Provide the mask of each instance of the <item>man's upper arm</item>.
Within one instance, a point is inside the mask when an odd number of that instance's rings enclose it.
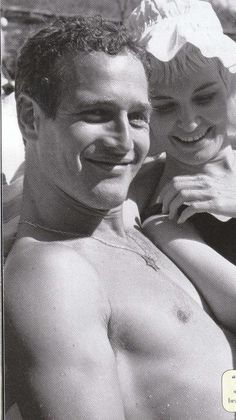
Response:
[[[65,419],[120,419],[124,418],[123,409],[119,388],[115,359],[107,334],[107,328],[110,308],[106,297],[101,290],[95,270],[82,258],[74,251],[64,246],[56,245],[36,245],[31,246],[31,255],[24,258],[23,253],[13,256],[6,269],[5,282],[5,297],[6,315],[25,348],[24,360],[19,360],[25,370],[24,374],[36,408],[37,418],[48,418],[49,414],[56,420]]]

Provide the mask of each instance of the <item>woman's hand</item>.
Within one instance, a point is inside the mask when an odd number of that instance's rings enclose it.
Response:
[[[162,212],[165,213],[169,213],[169,218],[172,219],[178,215],[178,211],[183,204],[187,206],[182,212],[178,219],[178,223],[183,223],[194,214],[204,212],[230,217],[236,217],[236,173],[231,173],[223,177],[218,177],[211,175],[180,176],[174,177],[172,181],[165,185],[158,197],[158,202],[163,203]]]

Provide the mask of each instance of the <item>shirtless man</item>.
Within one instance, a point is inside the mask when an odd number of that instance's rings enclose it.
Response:
[[[44,419],[65,420],[149,420],[232,419],[233,415],[223,410],[221,403],[221,377],[224,371],[232,368],[232,335],[221,329],[193,285],[172,262],[136,229],[125,230],[122,215],[122,206],[132,180],[143,162],[149,147],[149,132],[148,125],[150,110],[144,58],[122,27],[118,27],[99,18],[73,18],[66,21],[59,21],[28,41],[22,52],[18,67],[16,86],[19,125],[26,144],[26,167],[23,204],[18,238],[7,260],[5,279],[6,335],[6,360],[11,369],[11,386],[24,420]]]

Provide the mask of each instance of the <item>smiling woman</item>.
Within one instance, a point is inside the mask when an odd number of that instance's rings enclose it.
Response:
[[[156,58],[152,58],[154,70],[151,81],[151,98],[154,111],[151,122],[151,136],[152,144],[159,143],[168,156],[188,165],[194,166],[207,162],[212,158],[229,142],[225,134],[227,125],[227,110],[228,80],[222,76],[227,72],[221,70],[224,66],[216,59],[209,59],[200,56],[199,50],[195,47],[187,45],[168,64],[158,62]],[[193,59],[188,58],[193,54]]]
[[[155,0],[151,3],[147,0],[143,0],[141,4],[131,15],[129,23],[149,52],[152,69],[150,85],[150,93],[153,110],[150,127],[151,139],[151,154],[157,147],[166,153],[165,165],[160,179],[156,181],[156,187],[149,204],[143,215],[143,229],[152,241],[169,255],[202,293],[218,319],[232,328],[236,321],[232,307],[236,294],[235,286],[236,270],[236,156],[231,145],[231,140],[228,135],[229,119],[229,108],[232,97],[232,83],[236,67],[236,44],[224,35],[220,24],[214,12],[208,3],[196,0],[170,0],[166,2]],[[219,296],[223,296],[227,309],[223,310],[219,302]],[[161,208],[159,215],[156,210]]]
[[[228,185],[235,185],[235,157],[227,131],[229,124],[229,107],[233,92],[232,85],[236,71],[236,44],[223,33],[220,23],[210,4],[196,0],[171,0],[167,2],[143,0],[140,6],[134,10],[129,19],[129,24],[149,52],[152,70],[150,84],[150,93],[153,110],[151,118],[151,151],[158,145],[166,154],[165,168],[153,199],[163,203],[163,212],[170,212],[172,219],[182,204],[189,204],[182,214],[188,215],[182,222],[195,212],[212,212],[229,216],[235,216],[235,209],[232,213],[232,207],[225,199],[225,207],[214,195],[214,189],[219,178],[227,180],[226,188],[216,193],[222,196]],[[186,178],[190,176],[195,177],[190,185]],[[200,179],[198,175],[205,175]]]

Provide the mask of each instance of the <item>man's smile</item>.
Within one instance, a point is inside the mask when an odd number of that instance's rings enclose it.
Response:
[[[98,168],[111,172],[115,174],[123,173],[129,166],[135,164],[135,159],[120,159],[122,160],[115,159],[117,160],[109,159],[110,160],[102,159],[97,159],[86,158],[85,160],[89,163]]]
[[[134,163],[134,159],[130,160],[132,159],[115,160],[109,160],[97,159],[93,159],[87,158],[86,160],[90,162],[101,164],[108,165],[114,165],[112,166],[121,165],[127,165],[133,163]]]

